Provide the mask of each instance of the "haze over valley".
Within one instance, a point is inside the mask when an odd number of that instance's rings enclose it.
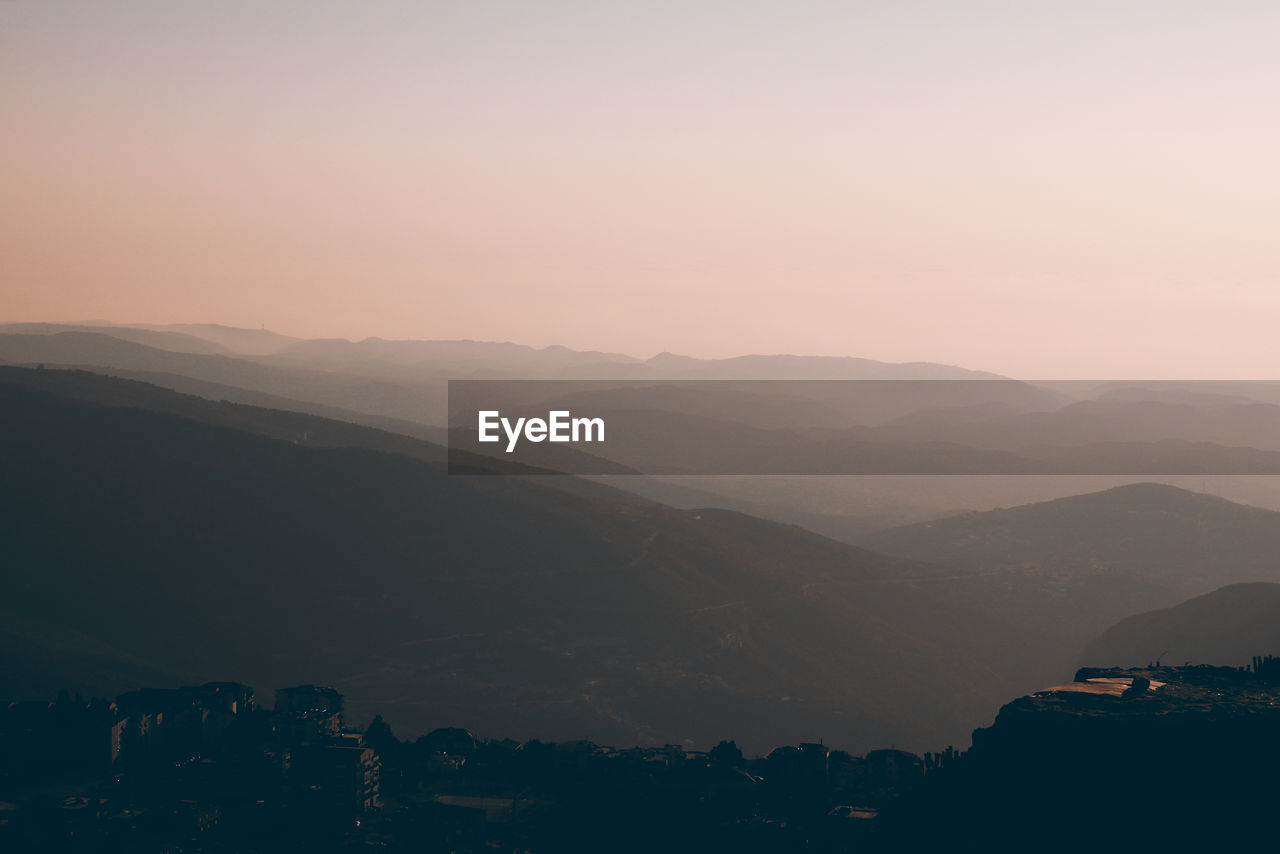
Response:
[[[654,411],[665,418],[706,413],[747,433],[762,414],[794,426],[813,418],[903,444],[944,438],[1002,449],[1039,437],[1136,438],[1159,424],[1159,438],[1266,440],[1273,385],[1223,383],[1220,394],[1162,384],[1096,384],[1073,392],[1016,383],[1012,398],[966,409],[912,409],[909,401],[840,415],[806,379],[991,379],[945,366],[769,357],[711,362],[671,357],[656,360],[472,342],[304,342],[267,332],[214,327],[43,326],[0,327],[1,385],[14,419],[7,419],[9,497],[6,566],[22,580],[8,606],[9,694],[32,697],[62,687],[107,694],[160,681],[203,681],[234,673],[265,684],[293,679],[342,686],[353,715],[376,710],[409,734],[456,723],[519,737],[585,735],[610,742],[706,744],[727,731],[748,747],[820,734],[865,750],[888,741],[920,751],[961,742],[1008,697],[1062,680],[1113,624],[1242,582],[1280,583],[1277,487],[1269,476],[1177,477],[1162,485],[1102,477],[460,477],[445,471],[442,381],[450,377],[599,378],[616,365],[623,379],[790,377],[773,407],[726,386],[714,401],[660,391]],[[177,632],[193,640],[155,645],[147,639]]]

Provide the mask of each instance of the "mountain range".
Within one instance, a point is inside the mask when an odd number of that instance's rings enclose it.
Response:
[[[1014,647],[997,614],[978,595],[927,582],[938,571],[831,541],[801,529],[724,511],[678,511],[589,483],[581,495],[522,479],[448,477],[426,444],[300,415],[193,399],[136,383],[58,371],[10,369],[0,381],[4,418],[2,548],[6,657],[17,663],[2,690],[11,696],[37,696],[58,686],[103,693],[137,684],[214,679],[234,673],[261,686],[311,680],[342,688],[354,714],[376,707],[411,733],[450,723],[529,737],[589,737],[617,743],[701,742],[730,733],[746,744],[772,744],[780,735],[829,737],[854,746],[893,743],[922,746],[963,737],[1018,681],[985,663],[995,650]],[[82,652],[112,666],[88,666]]]
[[[477,342],[304,341],[268,331],[199,324],[122,326],[95,322],[72,324],[11,324],[0,327],[0,364],[75,366],[136,379],[195,395],[359,423],[443,443],[447,410],[445,380],[484,377],[586,377],[624,379],[632,369],[649,378],[718,378],[726,384],[752,378],[747,387],[758,393],[762,376],[806,379],[810,388],[821,387],[826,379],[992,379],[990,374],[928,364],[889,365],[865,360],[753,355],[729,360],[699,360],[665,354],[646,361],[622,355]],[[1260,448],[1237,448],[1211,441],[1235,435],[1266,435],[1269,407],[1280,402],[1275,383],[1160,383],[1112,382],[1021,384],[1002,381],[995,388],[1018,390],[1014,398],[966,406],[961,398],[939,409],[922,402],[907,406],[835,410],[819,395],[796,396],[803,383],[788,382],[764,402],[729,396],[662,403],[653,414],[712,416],[714,429],[741,429],[790,427],[804,430],[782,461],[790,466],[798,455],[810,471],[826,472],[823,441],[866,442],[911,461],[911,444],[950,440],[943,462],[973,467],[992,454],[1013,454],[1013,470],[1122,471],[1136,459],[1143,464],[1128,480],[1157,479],[1199,489],[1206,483],[1223,495],[1280,510],[1280,486],[1275,478],[1209,476],[1211,470],[1250,470]],[[782,489],[778,479],[714,477],[683,483],[705,497],[705,505],[744,509],[781,521],[811,523],[827,534],[847,540],[887,523],[925,520],[965,509],[983,509],[1096,490],[1125,481],[1113,476],[1035,477],[953,477],[928,481],[911,477],[808,477],[790,478]],[[1209,442],[1209,446],[1152,446],[1147,420],[1129,418],[1133,409],[1146,411],[1149,403],[1200,407],[1186,423],[1217,423],[1210,432],[1189,429],[1173,442]],[[682,503],[682,494],[638,478],[615,484]],[[614,461],[633,468],[663,451],[665,439],[659,418],[651,448],[635,459]],[[1017,459],[1042,426],[1061,444],[1031,449],[1034,460]],[[1167,462],[1198,473],[1193,477],[1154,473]],[[1073,430],[1089,412],[1098,429],[1077,435]],[[841,434],[814,436],[812,427],[824,424]],[[725,442],[719,456],[727,463],[733,442]],[[964,383],[966,396],[988,383]],[[1144,444],[1137,447],[1114,442],[1119,437]],[[1225,406],[1229,415],[1207,411]]]
[[[882,406],[854,427],[797,430],[786,422],[849,419],[797,383],[760,404],[735,377],[808,370],[926,377],[959,369],[768,357],[702,362],[666,355],[645,362],[613,354],[460,342],[305,342],[268,332],[214,327],[115,328],[86,325],[0,328],[0,361],[47,368],[0,368],[4,440],[3,568],[9,583],[0,642],[8,662],[0,694],[42,697],[64,686],[91,693],[232,676],[264,685],[311,681],[342,687],[355,717],[377,707],[408,733],[455,723],[510,735],[653,743],[737,737],[745,746],[825,737],[860,750],[892,743],[924,750],[960,742],[1006,698],[1063,679],[1085,654],[1119,664],[1171,634],[1156,617],[1133,617],[1180,606],[1227,584],[1280,582],[1280,513],[1150,482],[1087,492],[1107,479],[877,478],[472,478],[447,475],[441,379],[464,364],[477,377],[524,369],[578,378],[603,365],[688,378],[702,371],[725,385],[709,399],[661,390],[656,411],[730,426],[737,436],[813,449],[831,429],[916,451],[934,435],[970,437],[974,449],[1003,454],[1037,435],[1108,440],[1141,431],[1191,408],[1185,432],[1255,429],[1257,452],[1272,414],[1266,384],[1206,389],[1093,384],[1082,401],[1033,384],[1001,383],[1015,394],[974,406]],[[986,512],[954,512],[966,504],[1056,492],[1089,493]],[[527,471],[492,459],[472,458],[475,470]],[[1244,639],[1193,648],[1241,650],[1259,638]]]

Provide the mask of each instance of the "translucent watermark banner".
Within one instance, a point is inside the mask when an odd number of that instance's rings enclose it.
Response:
[[[1280,381],[1030,381],[975,379],[969,380],[451,380],[449,384],[449,469],[451,474],[922,475],[1052,475],[1083,474],[1145,475],[1280,474]]]

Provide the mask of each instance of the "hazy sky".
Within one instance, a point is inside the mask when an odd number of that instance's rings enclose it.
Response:
[[[702,356],[787,352],[940,361],[1024,376],[1276,376],[1280,346],[1280,2],[1251,2],[674,2],[110,2],[0,1],[0,320],[216,321],[309,336],[471,338],[652,354],[665,349]]]

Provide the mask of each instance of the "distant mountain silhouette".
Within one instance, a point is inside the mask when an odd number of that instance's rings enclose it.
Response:
[[[403,430],[387,430],[287,409],[278,409],[183,393],[143,381],[73,369],[32,370],[27,368],[0,366],[0,382],[12,386],[29,388],[98,407],[131,408],[169,414],[317,448],[353,447],[402,454],[427,462],[444,463],[446,456],[445,447],[411,436]],[[212,395],[230,388],[210,384],[201,389]],[[443,439],[443,431],[433,431]]]
[[[910,442],[946,440],[980,448],[1030,454],[1051,445],[1067,448],[1117,443],[1176,441],[1210,443],[1224,446],[1280,450],[1280,406],[1243,398],[1158,390],[1144,393],[1119,389],[1099,399],[1082,401],[1059,407],[1041,407],[1046,411],[999,413],[972,408],[913,413],[870,432],[867,438]]]
[[[888,379],[907,380],[1000,379],[999,375],[952,366],[925,362],[889,363],[869,359],[849,357],[825,357],[786,355],[749,355],[720,359],[700,359],[664,352],[646,362],[655,372],[656,378],[681,379],[761,380],[770,379],[807,380],[879,380]]]
[[[295,338],[264,329],[249,329],[209,323],[204,324],[183,324],[139,325],[143,328],[174,332],[197,337],[224,347],[231,352],[243,355],[270,355],[299,340]]]
[[[40,334],[48,336],[66,332],[87,332],[178,352],[220,353],[252,357],[281,367],[308,368],[376,378],[414,381],[469,378],[684,379],[780,379],[809,380],[846,379],[995,379],[997,375],[931,363],[886,363],[868,359],[779,355],[756,355],[709,360],[663,353],[646,361],[618,353],[573,350],[564,346],[532,347],[513,343],[460,340],[296,339],[269,331],[203,324],[138,325],[43,323],[0,326],[0,334]],[[92,365],[97,362],[46,358],[49,363]],[[61,340],[62,347],[75,346],[67,339]]]
[[[1230,581],[1280,579],[1280,514],[1163,484],[1139,483],[1097,492],[1011,508],[964,514],[870,534],[858,540],[868,548],[921,561],[945,561],[948,565],[978,570],[1033,568],[1064,574],[1121,573],[1145,577],[1181,589],[1210,590]]]
[[[724,385],[581,393],[564,396],[566,401],[629,413],[626,445],[613,444],[610,461],[649,473],[942,474],[1280,473],[1280,406],[1249,399],[1244,393],[1270,394],[1267,384],[1226,385],[1242,394],[1204,393],[1178,389],[1100,386],[1103,398],[1062,406],[1067,397],[1050,387],[1012,381],[955,383],[950,380],[990,380],[993,375],[925,363],[889,364],[864,359],[786,356],[750,356],[718,360],[699,360],[665,354],[645,362],[620,354],[475,341],[293,340],[270,332],[198,324],[150,328],[79,324],[19,324],[0,328],[0,363],[81,367],[123,373],[186,391],[349,419],[439,440],[420,428],[445,426],[447,379],[539,378],[720,380]],[[869,380],[851,392],[827,380]],[[793,379],[778,386],[744,380]],[[777,429],[795,430],[795,435],[757,433]],[[673,430],[684,442],[672,450]]]
[[[1280,514],[1165,485],[1142,483],[1025,506],[955,516],[870,534],[856,540],[860,545],[900,557],[948,564],[973,580],[988,584],[988,596],[1021,624],[1027,650],[1058,672],[1069,672],[1078,664],[1077,652],[1110,626],[1133,614],[1170,606],[1228,583],[1280,579]]]
[[[213,355],[232,355],[233,351],[224,345],[200,336],[171,329],[152,329],[83,324],[11,323],[0,325],[0,335],[49,337],[66,333],[79,333],[106,337],[171,352]],[[57,339],[68,347],[75,347],[71,339]]]
[[[1280,653],[1280,584],[1259,582],[1229,585],[1169,608],[1134,615],[1118,622],[1085,648],[1080,657],[1083,666],[1142,666],[1160,658],[1166,664],[1207,664],[1240,666],[1249,664],[1255,655]]]
[[[304,412],[310,404],[353,411],[369,415],[437,425],[445,424],[444,383],[439,380],[412,385],[365,377],[339,375],[319,369],[272,365],[249,357],[177,352],[131,342],[103,332],[62,332],[55,334],[0,334],[0,364],[29,365],[43,364],[113,371],[147,372],[158,378],[170,375],[267,394],[283,400],[295,401],[293,405]]]
[[[321,339],[296,342],[278,352],[275,360],[282,363],[390,378],[481,378],[515,376],[531,379],[555,377],[563,373],[581,372],[584,378],[618,369],[625,376],[629,366],[640,365],[639,360],[621,354],[575,351],[562,347],[537,348],[506,342],[399,340],[370,338],[354,342],[343,339]]]

